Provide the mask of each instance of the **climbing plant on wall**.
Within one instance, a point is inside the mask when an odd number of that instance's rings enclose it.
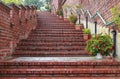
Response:
[[[120,29],[120,10],[117,6],[113,6],[115,7],[111,8],[111,10],[110,10],[113,16],[112,20],[113,19],[115,23],[116,24],[117,24]]]

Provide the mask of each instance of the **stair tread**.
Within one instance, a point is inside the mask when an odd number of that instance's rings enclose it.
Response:
[[[101,77],[53,77],[49,76],[51,77],[0,77],[0,79],[120,79],[120,77],[103,77],[105,76]]]

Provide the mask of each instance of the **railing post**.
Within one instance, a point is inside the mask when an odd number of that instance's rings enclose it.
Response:
[[[86,28],[88,28],[88,16],[86,16]]]
[[[95,36],[97,33],[97,21],[93,22],[95,23]]]
[[[81,15],[79,13],[78,17],[79,15],[79,25],[81,22]]]
[[[114,48],[113,57],[114,59],[117,55],[116,50],[116,37],[117,33],[115,29],[112,31],[113,36],[113,40]]]

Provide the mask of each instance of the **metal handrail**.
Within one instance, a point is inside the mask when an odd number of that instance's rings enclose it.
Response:
[[[91,19],[94,19],[97,15],[99,17],[106,26],[108,26],[114,23],[114,21],[112,21],[108,22],[104,19],[99,11],[96,11],[96,12],[93,16],[89,10],[83,11],[83,9],[78,10],[81,12],[79,13],[82,13],[85,17],[87,13]],[[76,9],[72,7],[71,9],[72,9]],[[72,11],[73,11],[74,10],[72,10]]]
[[[79,9],[80,13],[81,13],[85,16],[87,13],[91,19],[94,19],[97,15],[99,17],[106,26],[108,26],[114,23],[114,21],[107,22],[102,16],[100,12],[99,11],[95,11],[97,12],[93,15],[91,14],[90,10],[88,10],[84,11],[83,9]],[[71,7],[70,10],[71,13],[76,13],[74,10],[76,9],[73,7]],[[56,12],[56,8],[54,4],[53,6]]]

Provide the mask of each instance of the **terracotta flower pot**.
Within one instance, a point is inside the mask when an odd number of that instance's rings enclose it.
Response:
[[[60,19],[63,19],[63,16],[59,16]]]
[[[64,21],[69,22],[68,18],[64,18]]]
[[[81,25],[76,25],[75,28],[76,30],[80,30],[84,29],[84,28],[83,24],[79,24]]]
[[[83,37],[85,41],[89,40],[91,37],[91,35],[89,34],[84,34]]]
[[[70,22],[71,25],[75,25],[75,23],[72,23]]]

